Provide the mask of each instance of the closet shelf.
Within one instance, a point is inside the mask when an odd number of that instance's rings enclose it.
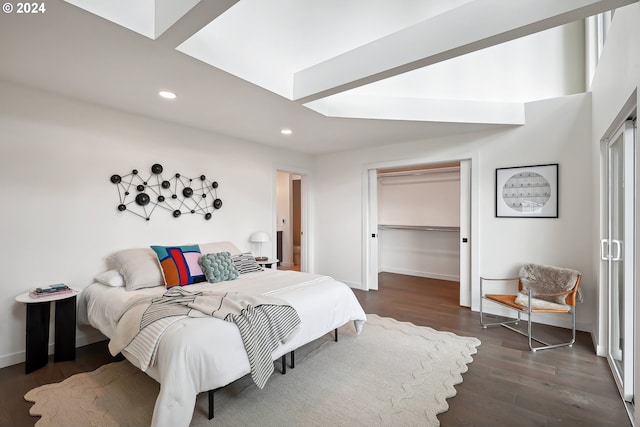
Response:
[[[407,230],[430,231],[457,232],[460,232],[460,227],[438,226],[431,226],[409,225],[399,225],[383,224],[379,224],[378,227],[380,229],[400,229]]]

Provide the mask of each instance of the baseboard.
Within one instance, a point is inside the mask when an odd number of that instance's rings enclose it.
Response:
[[[81,347],[108,339],[97,330],[95,330],[88,333],[78,333],[76,339],[76,348]],[[0,368],[3,368],[25,362],[26,358],[26,352],[23,351],[0,356]],[[48,346],[48,355],[53,355],[55,351],[54,343],[50,343]]]
[[[3,368],[25,362],[25,353],[23,350],[22,352],[14,353],[0,356],[0,368]]]
[[[381,272],[384,272],[407,275],[411,276],[427,278],[456,282],[460,280],[458,275],[452,275],[430,272],[419,271],[415,270],[387,267],[382,266]]]
[[[590,334],[596,355],[600,356],[601,357],[606,357],[607,355],[607,351],[606,347],[596,340],[596,335],[593,330],[593,324],[592,327]]]
[[[353,289],[361,290],[365,290],[364,289],[361,284],[352,282],[342,281],[342,283],[344,283],[348,286]]]

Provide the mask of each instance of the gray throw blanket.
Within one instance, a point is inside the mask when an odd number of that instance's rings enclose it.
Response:
[[[569,292],[573,288],[580,273],[575,270],[545,265],[531,264],[526,264],[520,270],[519,276],[522,284],[522,290],[516,299],[516,303],[526,306],[528,305],[528,292],[531,290],[533,308],[541,308],[558,309],[567,308],[565,301],[566,297]],[[533,301],[534,296],[536,301]]]
[[[143,370],[154,363],[155,355],[160,339],[170,325],[183,318],[211,316],[237,324],[250,363],[252,380],[262,389],[274,370],[272,353],[278,346],[280,342],[286,342],[301,322],[295,309],[279,299],[271,297],[245,295],[237,293],[193,292],[175,286],[160,297],[152,299],[138,300],[125,309],[116,328],[116,332],[108,345],[112,354],[116,354],[125,348],[137,357]]]

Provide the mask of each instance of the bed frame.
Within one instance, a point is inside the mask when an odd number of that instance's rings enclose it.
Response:
[[[208,419],[210,420],[214,418],[214,392],[220,388],[208,391]],[[286,358],[286,354],[281,357],[281,373],[285,376],[287,367]],[[295,368],[295,350],[290,352],[290,368],[293,369]],[[338,343],[338,330],[337,327],[334,331],[334,341]]]

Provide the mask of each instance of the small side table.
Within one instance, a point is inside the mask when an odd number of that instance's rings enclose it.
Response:
[[[261,260],[256,260],[257,263],[261,266],[266,268],[277,269],[277,265],[279,261],[279,259],[274,259],[268,258],[270,259],[259,261]]]
[[[48,352],[50,311],[51,303],[55,303],[54,350],[54,362],[75,360],[76,316],[76,296],[81,292],[73,290],[73,292],[39,298],[32,298],[28,292],[16,297],[16,301],[26,305],[26,352],[25,375],[46,365],[48,361]]]

